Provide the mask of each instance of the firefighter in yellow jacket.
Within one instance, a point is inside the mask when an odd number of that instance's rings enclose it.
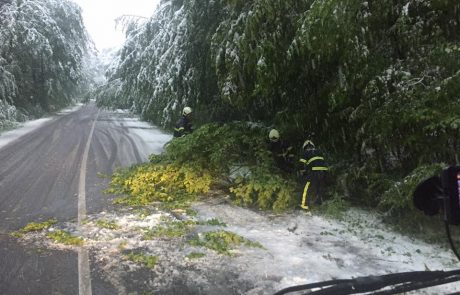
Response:
[[[303,156],[300,160],[302,167],[301,171],[304,178],[304,184],[302,194],[301,208],[308,210],[311,205],[321,200],[323,194],[325,190],[325,179],[329,169],[323,157],[318,150],[310,140],[306,140],[303,145]]]

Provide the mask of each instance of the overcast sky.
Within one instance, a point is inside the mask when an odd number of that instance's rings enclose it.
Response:
[[[112,47],[117,47],[121,45],[125,39],[123,34],[121,28],[115,29],[115,19],[120,16],[125,15],[137,15],[145,17],[150,17],[155,10],[160,0],[72,0],[82,7],[85,25],[94,42],[99,50]]]

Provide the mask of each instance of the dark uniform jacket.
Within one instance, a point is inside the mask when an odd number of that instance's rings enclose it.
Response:
[[[182,116],[178,122],[176,124],[174,131],[174,137],[181,137],[187,134],[192,133],[193,130],[192,125],[188,118],[186,116]]]
[[[282,170],[286,172],[292,172],[294,169],[294,155],[292,151],[292,146],[290,146],[288,142],[279,140],[275,142],[271,141],[268,142],[270,151],[271,151],[275,162],[278,167]]]
[[[300,161],[303,165],[302,171],[303,175],[311,173],[311,171],[327,171],[328,169],[327,164],[322,156],[318,150],[314,147],[309,147],[304,150],[304,152],[303,156],[300,160]]]

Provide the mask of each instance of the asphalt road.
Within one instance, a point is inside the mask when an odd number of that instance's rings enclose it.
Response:
[[[78,253],[30,248],[20,244],[13,238],[9,237],[9,233],[22,227],[28,223],[42,221],[55,218],[61,221],[76,220],[78,216],[79,181],[84,151],[90,137],[90,132],[94,122],[94,132],[91,137],[86,170],[86,207],[88,214],[109,209],[111,205],[110,198],[101,193],[109,181],[98,176],[99,173],[109,174],[116,168],[147,161],[149,154],[160,152],[164,143],[169,140],[170,136],[149,127],[124,113],[118,113],[101,110],[90,104],[75,112],[57,117],[38,129],[23,136],[0,149],[0,294],[79,294]],[[115,294],[114,288],[101,279],[96,269],[91,267],[94,263],[90,258],[92,294]]]

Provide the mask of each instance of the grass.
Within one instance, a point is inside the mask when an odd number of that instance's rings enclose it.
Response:
[[[158,257],[141,253],[137,253],[131,252],[125,257],[129,260],[142,265],[148,268],[154,268],[156,265],[158,261]]]
[[[231,232],[220,230],[222,231],[213,231],[204,233],[202,238],[198,237],[198,236],[188,242],[190,245],[198,247],[204,247],[217,252],[217,253],[225,255],[231,255],[231,250],[234,250],[235,248],[243,245],[248,247],[261,248],[263,249],[263,247],[260,243],[251,241],[243,237]]]
[[[46,221],[40,223],[34,222],[28,223],[26,226],[19,230],[15,232],[11,233],[11,236],[19,238],[23,236],[25,234],[31,232],[35,232],[44,230],[49,228],[58,222],[57,221],[56,219],[50,219]]]
[[[81,246],[85,243],[84,242],[80,237],[72,236],[69,232],[61,230],[57,230],[52,232],[47,233],[47,237],[53,240],[54,242],[66,245],[77,246]]]

